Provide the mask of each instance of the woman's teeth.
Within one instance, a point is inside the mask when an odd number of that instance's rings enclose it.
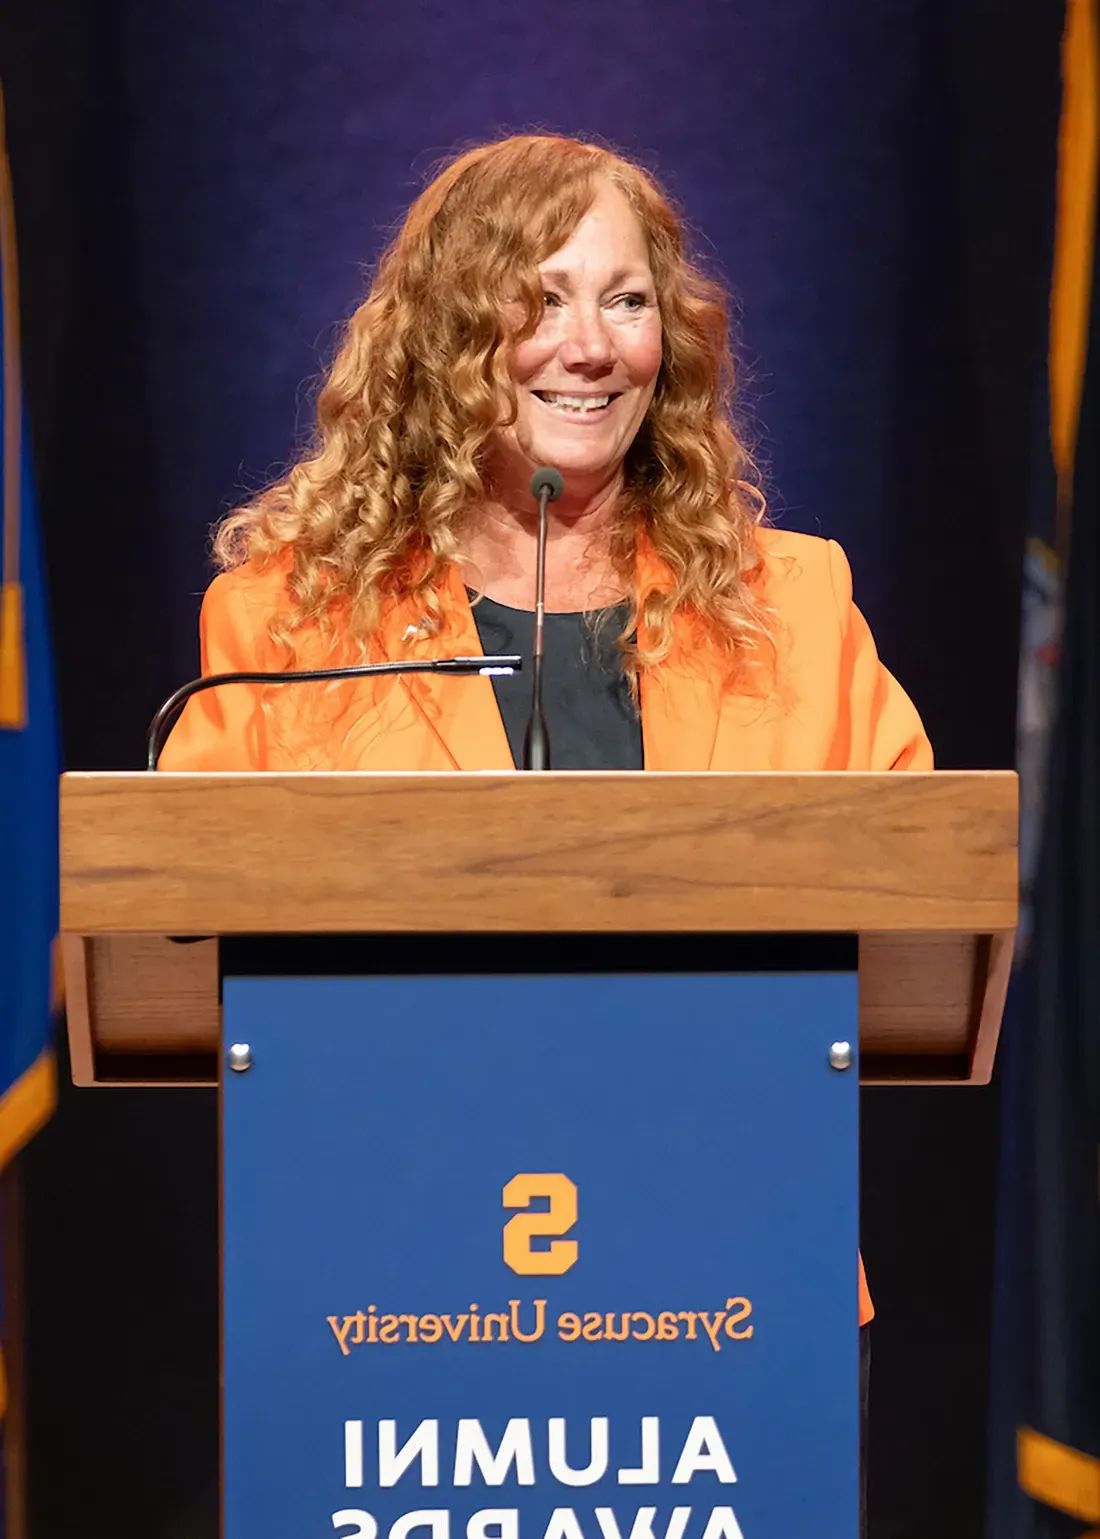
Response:
[[[575,396],[539,391],[535,392],[544,403],[555,408],[585,412],[597,410],[607,406],[612,399],[612,395],[594,396]]]

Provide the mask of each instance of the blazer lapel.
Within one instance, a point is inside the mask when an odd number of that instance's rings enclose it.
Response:
[[[641,685],[641,706],[645,767],[649,771],[698,772],[712,767],[722,708],[721,672],[705,637],[697,634],[699,628],[689,615],[675,615],[673,648],[665,662],[643,674]],[[671,580],[666,566],[644,536],[639,543],[636,570],[639,595],[667,590]]]
[[[508,770],[515,767],[490,678],[427,673],[401,676],[401,683],[428,730],[433,734],[456,770]],[[381,640],[386,656],[392,660],[484,655],[466,590],[457,566],[450,567],[442,595],[445,618],[441,629],[433,630],[426,606],[410,598],[395,604],[381,625]]]

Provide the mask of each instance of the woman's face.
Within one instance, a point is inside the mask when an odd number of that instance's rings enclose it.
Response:
[[[537,333],[516,345],[511,367],[517,395],[517,422],[502,431],[500,447],[510,460],[522,455],[528,470],[547,464],[561,470],[568,483],[601,482],[619,468],[650,406],[662,359],[662,325],[644,230],[623,193],[606,182],[567,243],[540,265],[545,307]]]

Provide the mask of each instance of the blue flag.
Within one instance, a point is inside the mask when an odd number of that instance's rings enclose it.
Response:
[[[3,388],[0,392],[0,443],[3,453],[3,587],[0,596],[0,1166],[4,1165],[49,1115],[54,1105],[56,1080],[51,1040],[52,950],[58,927],[58,801],[59,747],[44,575],[35,511],[33,481],[22,402],[13,213],[0,101],[0,251],[3,279],[2,328]]]
[[[22,695],[21,723],[0,720],[0,1078],[0,1167],[13,1156],[53,1110],[56,1081],[52,1042],[53,948],[58,926],[58,833],[57,814],[59,750],[42,562],[34,512],[30,467],[24,444],[20,469],[19,580],[5,582],[4,603],[7,614],[0,668],[7,671],[8,697]]]
[[[0,515],[3,539],[0,596],[0,1169],[8,1162],[51,1114],[56,1100],[56,1072],[52,1041],[53,974],[52,954],[58,925],[58,845],[57,788],[60,760],[44,576],[35,510],[33,481],[23,408],[19,345],[18,300],[12,195],[0,96],[0,352],[3,374],[0,390]],[[7,1408],[7,1381],[0,1353],[0,1416]],[[7,1323],[0,1295],[0,1316],[6,1341]]]
[[[0,97],[0,273],[3,277],[0,316],[3,379],[0,391],[0,487],[2,491],[3,571],[0,592],[0,1168],[4,1166],[51,1114],[56,1098],[56,1073],[52,1042],[52,952],[58,924],[58,846],[57,795],[59,746],[48,631],[46,598],[22,401],[13,212]],[[0,1354],[0,1416],[7,1407],[7,1382]],[[8,1332],[0,1295],[0,1321]]]

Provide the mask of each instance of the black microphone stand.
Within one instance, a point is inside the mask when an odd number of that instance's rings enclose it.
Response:
[[[549,466],[536,471],[531,482],[532,495],[539,500],[539,513],[536,576],[536,600],[532,654],[532,702],[524,738],[523,755],[525,771],[545,771],[551,768],[549,738],[542,704],[542,676],[544,649],[545,594],[545,564],[548,515],[548,503],[562,495],[564,484],[561,473]]]

